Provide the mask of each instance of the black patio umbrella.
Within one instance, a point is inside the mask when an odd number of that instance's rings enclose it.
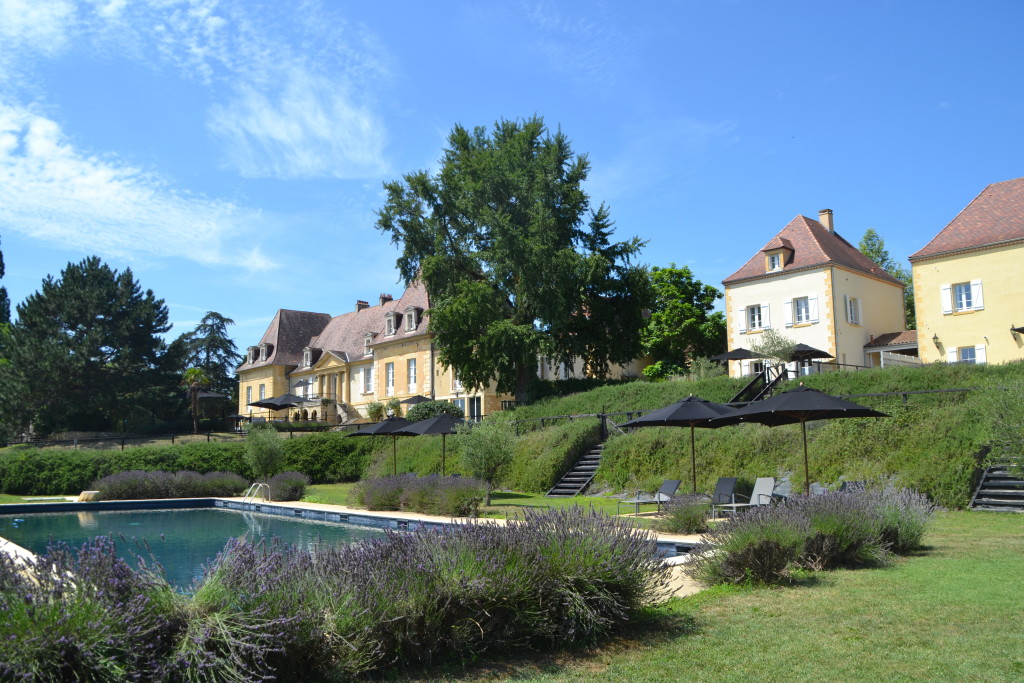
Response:
[[[889,417],[886,414],[805,386],[801,383],[799,387],[776,395],[761,401],[756,401],[714,421],[716,426],[732,425],[742,422],[754,422],[773,427],[787,424],[800,423],[802,428],[805,472],[805,493],[810,493],[810,483],[807,447],[806,425],[808,421],[827,419],[875,417]]]
[[[760,358],[764,357],[759,354],[748,349],[742,348],[738,348],[711,357],[710,360],[716,361],[747,360]]]
[[[288,393],[279,396],[250,403],[248,405],[275,411],[303,405],[308,400],[303,397]]]
[[[624,423],[619,427],[689,426],[691,430],[691,468],[693,493],[696,493],[695,448],[694,427],[713,428],[724,425],[716,424],[715,420],[736,412],[732,406],[716,403],[702,399],[691,394],[691,395],[675,403]]]
[[[400,404],[405,405],[415,405],[426,402],[428,402],[432,399],[422,395],[416,395],[402,400],[401,399]]]
[[[395,475],[397,475],[397,431],[414,424],[404,418],[398,417],[392,417],[379,422],[362,425],[359,429],[347,435],[348,437],[365,436],[372,436],[393,435],[393,470]]]
[[[799,342],[793,348],[791,354],[791,360],[794,361],[816,359],[834,358],[834,356],[824,351]]]
[[[447,415],[441,415],[411,423],[406,427],[393,431],[393,435],[410,436],[433,435],[441,434],[442,441],[441,475],[445,476],[446,435],[455,434],[457,426],[464,424],[464,420]]]

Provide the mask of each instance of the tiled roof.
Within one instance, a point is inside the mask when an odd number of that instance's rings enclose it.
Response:
[[[722,281],[726,285],[750,279],[776,276],[782,273],[822,266],[838,265],[902,286],[900,282],[887,273],[838,234],[827,230],[820,222],[799,214],[749,260],[744,266]],[[781,270],[766,272],[763,252],[784,245],[793,251]]]
[[[313,336],[319,333],[331,318],[329,314],[283,309],[279,309],[275,315],[259,344],[272,344],[273,348],[266,361],[257,360],[253,363],[244,362],[237,370],[241,371],[268,365],[296,365],[301,362],[303,350]]]
[[[872,348],[912,344],[917,344],[917,330],[908,330],[899,332],[887,333],[877,336],[870,342],[865,344],[864,348]]]
[[[1024,177],[989,185],[941,231],[923,248],[909,257],[913,261],[955,252],[1024,239]]]
[[[367,333],[374,334],[373,344],[416,337],[427,333],[427,321],[424,316],[413,331],[405,330],[405,309],[411,306],[420,309],[420,314],[430,307],[425,287],[416,280],[405,291],[400,299],[333,317],[328,314],[286,310],[278,311],[260,342],[275,345],[266,361],[247,362],[238,367],[240,371],[268,365],[302,366],[303,351],[307,346],[314,349],[313,358],[314,363],[326,352],[346,361],[357,361],[364,357],[364,341]],[[390,312],[396,312],[396,333],[385,337],[385,317]]]

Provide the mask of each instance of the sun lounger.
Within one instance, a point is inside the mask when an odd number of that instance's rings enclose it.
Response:
[[[773,493],[775,485],[775,479],[772,477],[763,477],[757,479],[753,489],[749,497],[733,493],[732,498],[729,502],[724,502],[713,505],[714,511],[728,511],[735,514],[738,509],[755,507],[770,504],[773,499]],[[737,500],[739,498],[745,499],[745,501]]]
[[[680,486],[681,480],[665,480],[657,493],[652,496],[647,494],[641,494],[638,492],[634,498],[625,500],[618,501],[617,508],[617,515],[621,505],[633,505],[635,508],[635,515],[639,514],[640,506],[646,504],[656,504],[659,513],[661,504],[670,501]]]

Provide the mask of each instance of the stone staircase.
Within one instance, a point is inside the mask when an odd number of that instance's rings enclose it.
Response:
[[[571,497],[581,494],[590,484],[599,465],[604,443],[595,446],[585,453],[575,464],[549,491],[546,495],[550,497]]]
[[[1003,511],[1024,513],[1024,480],[1010,469],[1012,462],[1007,459],[999,459],[985,469],[970,504],[970,509]]]

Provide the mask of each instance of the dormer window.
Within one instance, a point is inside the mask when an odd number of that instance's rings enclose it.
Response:
[[[406,324],[405,327],[406,331],[415,331],[418,323],[418,308],[410,306],[405,309],[405,320]]]
[[[364,355],[371,355],[371,351],[370,347],[372,340],[372,333],[366,333],[364,340]]]
[[[311,365],[312,357],[312,352],[310,347],[306,347],[303,351],[303,366],[307,367]]]
[[[267,344],[261,344],[259,348],[260,350],[260,361],[267,361]]]
[[[783,256],[782,252],[776,252],[774,253],[769,253],[767,259],[768,259],[767,268],[768,271],[777,271],[782,269],[783,265]]]
[[[386,314],[385,321],[385,336],[393,336],[396,332],[396,319],[395,321],[396,314],[393,312],[389,312],[391,313]]]
[[[248,357],[247,362],[251,364],[255,362],[256,354],[256,347],[250,346],[247,350],[247,355]]]

